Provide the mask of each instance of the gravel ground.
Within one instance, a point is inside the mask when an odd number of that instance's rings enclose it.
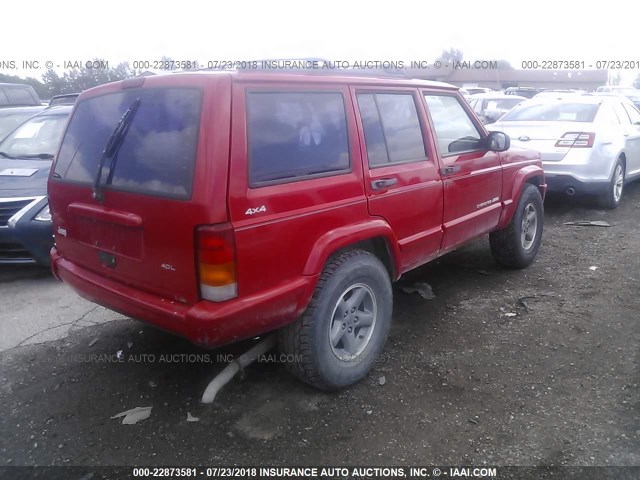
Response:
[[[640,465],[639,353],[640,221],[640,185],[630,185],[618,211],[605,211],[584,200],[563,197],[547,200],[545,234],[538,259],[528,270],[506,271],[493,264],[485,238],[407,275],[401,283],[427,282],[437,297],[429,301],[395,288],[394,323],[387,346],[374,371],[361,383],[341,393],[321,393],[290,378],[275,355],[251,366],[222,391],[212,406],[198,403],[208,381],[224,366],[224,359],[249,347],[246,343],[211,352],[193,346],[183,340],[78,300],[74,293],[37,268],[0,268],[0,289],[6,307],[0,313],[4,349],[0,355],[0,465],[188,465],[192,464],[373,465]],[[111,416],[130,408],[152,406],[151,417],[135,425],[123,425]],[[563,224],[575,220],[605,220],[611,227],[578,227]],[[187,422],[188,412],[200,421]]]

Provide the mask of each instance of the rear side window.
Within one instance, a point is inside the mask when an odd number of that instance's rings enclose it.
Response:
[[[632,123],[636,125],[640,125],[640,112],[633,106],[624,104],[623,106],[630,118],[631,122]]]
[[[28,89],[22,88],[14,88],[12,87],[5,90],[7,96],[10,104],[17,105],[36,105],[38,104],[33,97]]]
[[[362,120],[369,164],[372,167],[423,160],[426,159],[426,155],[422,133],[413,94],[379,93],[362,93],[357,96],[360,113]]]
[[[249,183],[253,186],[274,182],[295,181],[313,176],[344,172],[350,169],[349,145],[344,100],[340,93],[290,92],[250,92],[247,96],[247,119],[249,150]]]
[[[140,105],[130,125],[129,130],[114,159],[107,159],[102,175],[103,183],[115,189],[185,199],[191,196],[200,118],[202,94],[200,90],[187,88],[150,88],[146,89],[134,89],[87,99],[78,104],[64,138],[53,175],[69,181],[91,183],[95,177],[99,160],[107,142],[119,121],[136,99],[140,98]],[[115,159],[115,168],[109,170]]]

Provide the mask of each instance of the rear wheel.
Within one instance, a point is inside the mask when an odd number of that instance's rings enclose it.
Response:
[[[297,321],[282,330],[279,337],[279,348],[291,361],[286,362],[288,369],[301,380],[315,387],[326,390],[335,390],[349,386],[365,377],[375,363],[384,346],[390,326],[392,311],[392,292],[391,283],[387,270],[377,257],[366,251],[355,250],[335,256],[326,265],[307,310]]]
[[[622,197],[625,178],[625,168],[622,160],[618,159],[614,168],[613,174],[609,184],[608,190],[601,198],[601,203],[605,208],[614,209],[618,207]]]
[[[497,262],[504,266],[511,268],[522,268],[528,266],[535,258],[540,247],[543,229],[544,211],[542,197],[538,188],[531,184],[527,184],[524,188],[512,219],[507,228],[490,233],[490,244],[492,253]]]

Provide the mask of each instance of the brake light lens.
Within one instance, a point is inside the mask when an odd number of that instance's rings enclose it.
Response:
[[[567,132],[556,142],[555,146],[558,147],[581,148],[589,148],[593,146],[595,138],[595,133],[591,132]]]
[[[219,225],[199,227],[196,234],[197,257],[201,297],[206,300],[217,302],[228,300],[237,296],[236,266],[235,253],[235,243],[232,226],[227,223]]]

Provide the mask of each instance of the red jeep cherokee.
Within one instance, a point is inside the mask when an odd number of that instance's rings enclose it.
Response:
[[[537,255],[543,228],[543,198],[546,186],[538,153],[509,149],[509,139],[503,132],[488,133],[453,85],[414,80],[300,73],[205,72],[140,78],[103,85],[80,94],[49,179],[49,193],[56,245],[52,251],[53,273],[91,301],[183,336],[200,345],[214,347],[279,329],[279,348],[297,360],[287,365],[300,379],[322,389],[338,389],[365,377],[384,346],[392,316],[392,283],[404,273],[487,233],[497,262],[509,267],[525,267]]]

